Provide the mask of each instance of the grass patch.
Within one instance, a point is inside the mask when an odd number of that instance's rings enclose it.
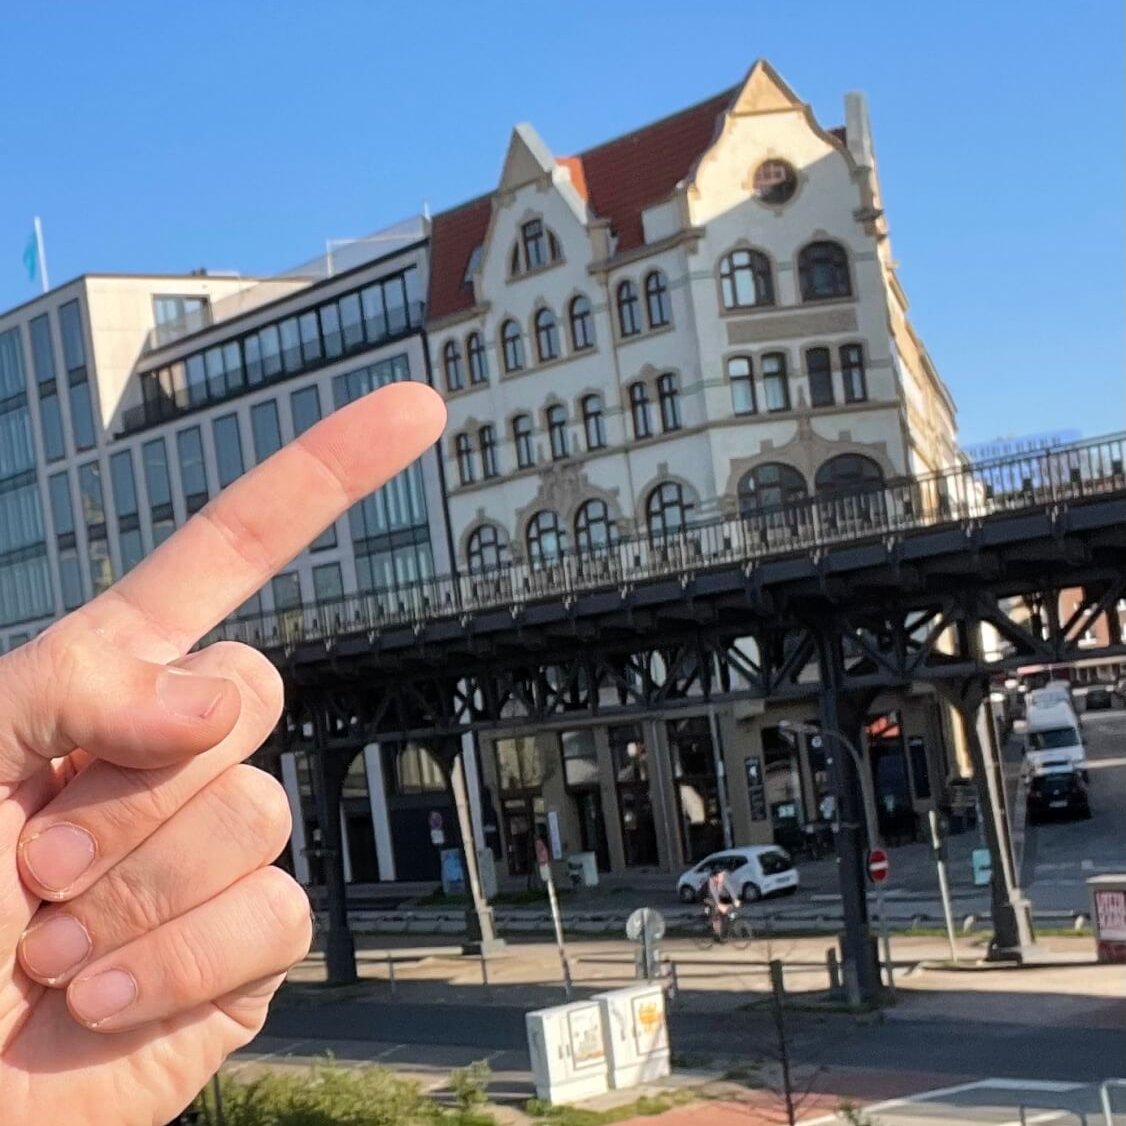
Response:
[[[637,1117],[655,1117],[696,1100],[696,1095],[687,1091],[676,1091],[658,1096],[644,1096],[629,1104],[601,1111],[564,1105],[553,1105],[534,1097],[525,1104],[525,1111],[538,1126],[605,1126]]]
[[[443,1106],[422,1092],[419,1084],[378,1066],[342,1067],[328,1061],[303,1072],[271,1072],[249,1082],[225,1074],[220,1077],[222,1114],[218,1114],[210,1085],[192,1104],[203,1126],[402,1126],[496,1126],[494,1117],[482,1109],[490,1070],[481,1062],[453,1074],[450,1085],[454,1096],[454,1106]]]

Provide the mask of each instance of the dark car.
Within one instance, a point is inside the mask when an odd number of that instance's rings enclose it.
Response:
[[[1027,795],[1027,809],[1029,822],[1037,822],[1056,817],[1089,819],[1091,815],[1087,784],[1081,772],[1073,770],[1056,770],[1032,776]]]
[[[1114,705],[1112,693],[1109,687],[1099,686],[1092,686],[1087,691],[1085,699],[1085,707],[1087,711],[1112,709]]]

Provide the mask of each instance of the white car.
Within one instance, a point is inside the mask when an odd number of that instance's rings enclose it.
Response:
[[[752,902],[766,896],[794,894],[799,884],[798,873],[789,854],[776,845],[757,845],[723,850],[710,855],[683,873],[677,882],[677,892],[681,902],[692,903],[701,898],[709,876],[720,867],[728,872],[728,884],[743,902]]]

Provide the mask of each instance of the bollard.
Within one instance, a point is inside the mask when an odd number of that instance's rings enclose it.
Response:
[[[968,914],[963,921],[962,928],[964,934],[967,934],[971,932],[976,924],[976,917],[972,914]]]
[[[677,967],[675,961],[669,960],[667,964],[669,973],[669,978],[670,986],[668,991],[673,1002],[679,1004],[679,984]]]
[[[395,964],[393,957],[389,951],[387,957],[389,987],[391,995],[395,997],[396,991]]]
[[[769,971],[773,992],[776,998],[781,999],[785,997],[784,974],[784,967],[782,961],[778,959],[772,959],[769,964]]]
[[[480,954],[480,960],[482,980],[482,985],[487,992],[490,987],[487,964],[487,957],[483,950]]]
[[[841,989],[841,981],[839,961],[835,949],[829,948],[826,952],[827,969],[829,981],[829,988],[831,993],[839,993]]]
[[[1075,917],[1073,926],[1076,933],[1080,933],[1088,925],[1088,920],[1086,916],[1080,913]]]

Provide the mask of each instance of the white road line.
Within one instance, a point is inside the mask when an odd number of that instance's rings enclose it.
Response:
[[[1064,1094],[1081,1089],[1085,1085],[1081,1083],[1035,1080],[1017,1080],[994,1078],[930,1090],[913,1095],[864,1106],[864,1114],[878,1114],[916,1104],[984,1088],[999,1090]],[[836,1113],[802,1121],[799,1126],[840,1126],[841,1118]],[[1027,1120],[1028,1124],[1057,1120],[1068,1112],[1052,1112],[1049,1117],[1037,1117]],[[1000,1126],[1021,1126],[1019,1122],[1005,1123]]]
[[[1055,1122],[1065,1119],[1075,1119],[1075,1114],[1070,1111],[1052,1111],[1030,1116],[1026,1116],[1021,1118],[998,1124],[998,1126],[1035,1126],[1042,1123]]]

